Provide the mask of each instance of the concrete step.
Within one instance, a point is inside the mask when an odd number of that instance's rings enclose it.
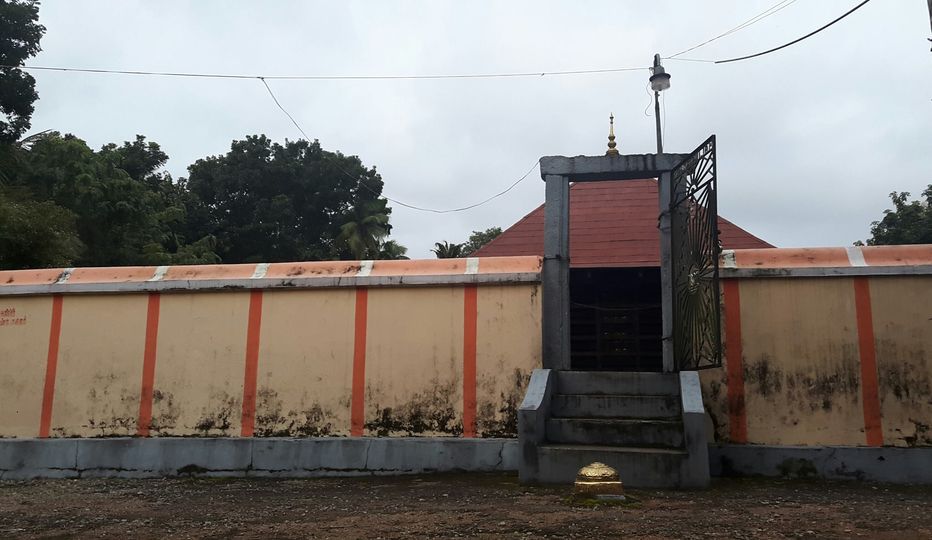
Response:
[[[679,380],[677,374],[649,372],[574,371],[560,371],[557,375],[557,394],[583,394],[588,395],[597,394],[620,395],[680,395]]]
[[[564,418],[658,418],[675,419],[681,415],[680,399],[676,396],[668,395],[616,395],[600,394],[596,395],[578,394],[559,394],[552,397],[552,416]]]
[[[573,482],[579,469],[596,461],[604,463],[616,469],[625,487],[650,488],[673,488],[685,485],[687,453],[682,450],[651,448],[549,444],[538,447],[539,475],[538,482],[568,484]]]
[[[684,446],[684,438],[682,422],[678,420],[578,418],[549,418],[547,422],[546,440],[550,442],[570,444],[587,444],[615,446],[634,446],[680,448]]]

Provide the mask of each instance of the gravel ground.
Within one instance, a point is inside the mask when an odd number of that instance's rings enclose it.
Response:
[[[163,479],[143,480],[97,479],[0,482],[0,537],[48,538],[61,537],[131,537],[401,538],[416,537],[549,538],[851,538],[932,538],[932,487],[908,487],[852,482],[746,479],[719,479],[705,491],[627,491],[636,500],[610,506],[572,501],[569,487],[521,487],[513,475],[457,475],[291,480],[232,479]]]

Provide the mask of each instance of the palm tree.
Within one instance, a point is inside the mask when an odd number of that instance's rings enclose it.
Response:
[[[408,259],[410,258],[406,256],[407,248],[393,240],[389,240],[382,243],[379,250],[378,259],[389,260]]]
[[[379,254],[383,239],[389,234],[389,217],[385,211],[383,201],[369,201],[364,203],[358,203],[349,211],[348,221],[340,227],[340,232],[337,238],[337,245],[350,253],[357,260],[376,258]]]
[[[452,244],[446,241],[435,243],[435,247],[431,251],[439,258],[460,258],[463,254],[463,244]]]

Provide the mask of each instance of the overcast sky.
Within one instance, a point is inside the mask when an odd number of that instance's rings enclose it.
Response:
[[[648,66],[655,52],[670,55],[714,36],[777,4],[776,0],[695,2],[672,1],[535,2],[218,1],[44,0],[39,13],[47,32],[34,65],[109,69],[281,75],[389,75],[548,71]],[[919,193],[932,181],[932,84],[929,14],[925,0],[874,0],[840,23],[794,46],[760,58],[728,64],[666,61],[673,85],[666,93],[666,151],[689,152],[713,132],[718,136],[720,214],[780,247],[846,245],[868,236],[870,222],[881,217],[891,190]],[[609,112],[614,112],[621,153],[654,152],[654,118],[645,115],[647,70],[608,74],[477,80],[376,81],[269,81],[281,101],[311,137],[319,139],[324,148],[355,155],[381,172],[387,196],[426,207],[451,208],[482,200],[512,184],[543,155],[604,154]],[[40,97],[32,120],[33,132],[50,129],[74,133],[95,148],[144,134],[170,154],[169,171],[177,179],[198,158],[227,152],[232,140],[263,132],[277,142],[301,136],[256,80],[214,80],[34,72]],[[413,257],[427,257],[434,241],[464,241],[471,230],[509,226],[543,202],[544,186],[536,170],[512,192],[478,209],[436,216],[393,205],[393,237],[408,247]],[[717,60],[757,52],[805,35],[854,6],[855,0],[800,0],[760,22],[683,56]]]

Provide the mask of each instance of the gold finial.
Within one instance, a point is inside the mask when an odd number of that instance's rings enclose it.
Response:
[[[614,131],[614,118],[613,113],[610,116],[610,131],[608,137],[608,149],[605,154],[611,156],[620,154],[616,148],[615,136]]]

